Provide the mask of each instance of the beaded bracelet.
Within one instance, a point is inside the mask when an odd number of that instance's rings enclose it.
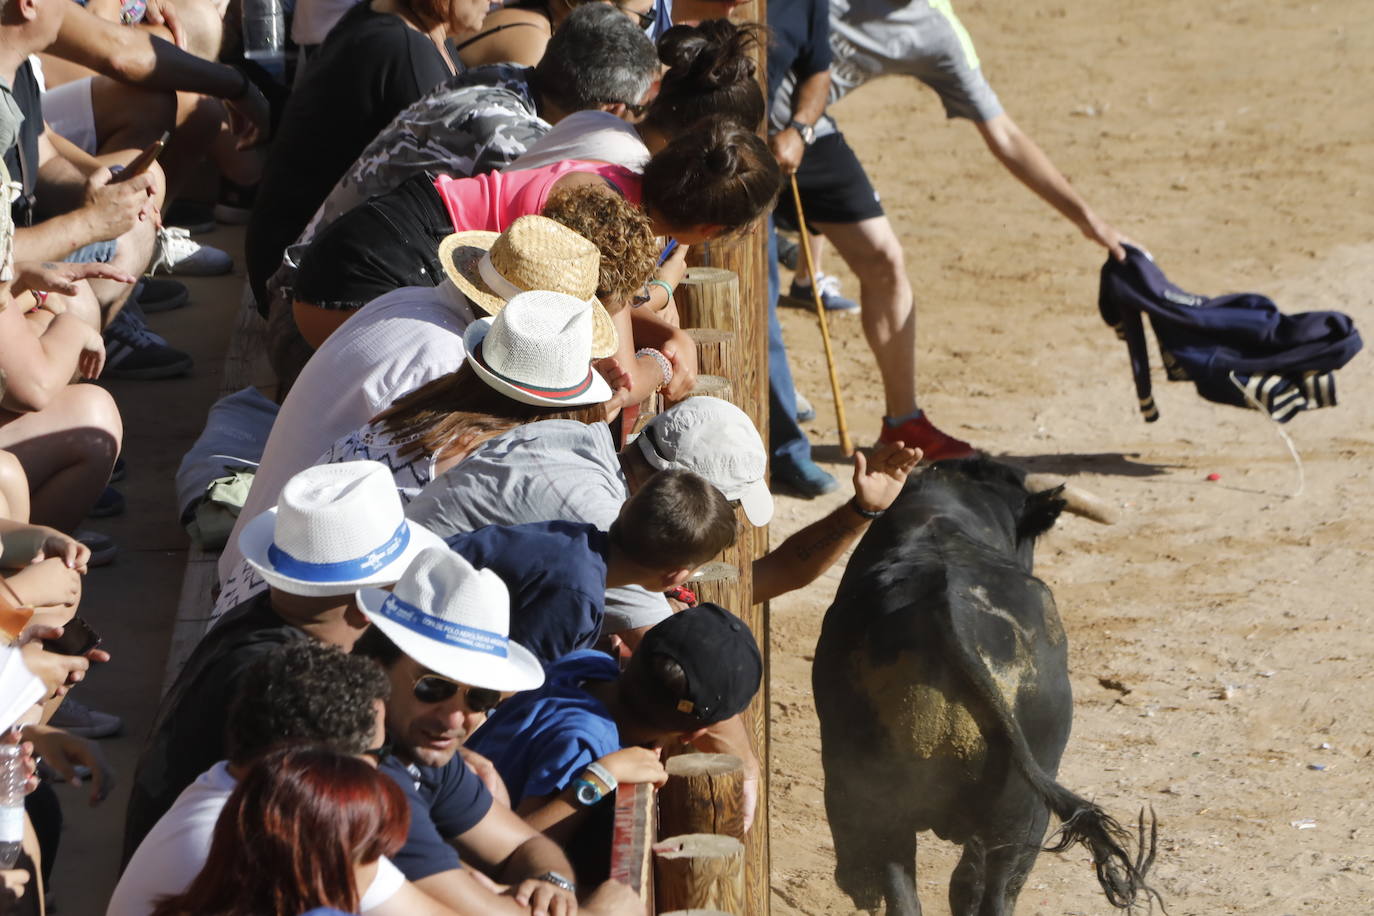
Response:
[[[655,390],[661,390],[671,382],[674,374],[672,364],[664,354],[656,349],[647,347],[636,350],[635,357],[647,356],[655,360],[661,372],[662,382]]]

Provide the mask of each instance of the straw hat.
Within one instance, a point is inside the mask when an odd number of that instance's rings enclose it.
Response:
[[[485,231],[461,231],[448,236],[439,245],[439,259],[449,279],[477,306],[492,316],[498,314],[513,295],[529,290],[550,290],[592,302],[594,317],[593,358],[602,358],[616,351],[619,340],[609,314],[595,297],[599,279],[600,253],[596,246],[568,227],[540,215],[518,217],[502,234]]]
[[[463,336],[468,362],[483,381],[506,396],[526,404],[562,406],[568,407],[604,403],[613,395],[608,383],[590,366],[593,334],[593,309],[588,302],[556,292],[538,290],[516,294],[496,317],[482,318],[469,325]]]
[[[466,559],[445,547],[424,550],[404,573],[392,592],[374,588],[360,590],[355,597],[361,610],[402,652],[427,669],[464,684],[502,691],[524,691],[541,686],[545,673],[535,656],[526,648],[509,640],[510,601],[507,586],[491,569],[476,570]]]
[[[278,505],[251,520],[240,533],[239,544],[247,562],[271,585],[291,594],[315,597],[348,594],[361,587],[393,584],[421,551],[429,547],[446,547],[442,539],[417,523],[406,519],[392,474],[383,464],[373,461],[354,461],[309,467],[292,477],[282,489]]]

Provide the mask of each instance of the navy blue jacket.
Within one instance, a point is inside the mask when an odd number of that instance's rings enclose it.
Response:
[[[1351,318],[1340,312],[1308,312],[1284,316],[1270,299],[1250,292],[1207,299],[1174,286],[1145,252],[1127,245],[1127,260],[1119,263],[1109,256],[1100,276],[1099,309],[1103,319],[1127,343],[1140,407],[1147,423],[1160,417],[1151,393],[1148,350],[1141,314],[1148,316],[1170,381],[1192,381],[1203,399],[1244,408],[1260,405],[1273,419],[1285,423],[1300,411],[1336,405],[1335,372],[1358,352],[1363,344]]]

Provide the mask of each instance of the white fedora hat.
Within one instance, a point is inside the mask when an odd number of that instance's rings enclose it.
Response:
[[[407,520],[390,470],[376,461],[352,461],[310,467],[293,476],[282,489],[278,505],[251,520],[240,533],[239,546],[247,562],[272,586],[292,594],[307,596],[345,595],[361,587],[392,585],[420,552],[429,547],[447,548],[443,540],[416,522]]]
[[[600,404],[610,399],[613,391],[600,374],[591,368],[593,321],[591,304],[558,292],[540,290],[516,294],[496,317],[474,321],[463,334],[468,363],[486,383],[508,397],[530,405],[573,406]]]
[[[520,691],[538,688],[544,681],[544,670],[532,652],[509,639],[509,593],[505,583],[490,569],[477,570],[461,556],[445,547],[422,551],[390,592],[372,587],[357,592],[357,604],[363,612],[403,653],[430,670],[464,684],[502,691]]]

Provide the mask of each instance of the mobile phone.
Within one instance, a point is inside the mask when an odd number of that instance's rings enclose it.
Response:
[[[125,166],[111,178],[110,183],[119,183],[130,179],[145,172],[157,158],[165,146],[170,136],[170,132],[164,131],[161,137],[144,150],[133,160]]]
[[[75,616],[63,626],[64,633],[59,638],[43,640],[44,648],[57,654],[73,656],[83,656],[98,647],[102,640],[98,633],[79,616]]]

